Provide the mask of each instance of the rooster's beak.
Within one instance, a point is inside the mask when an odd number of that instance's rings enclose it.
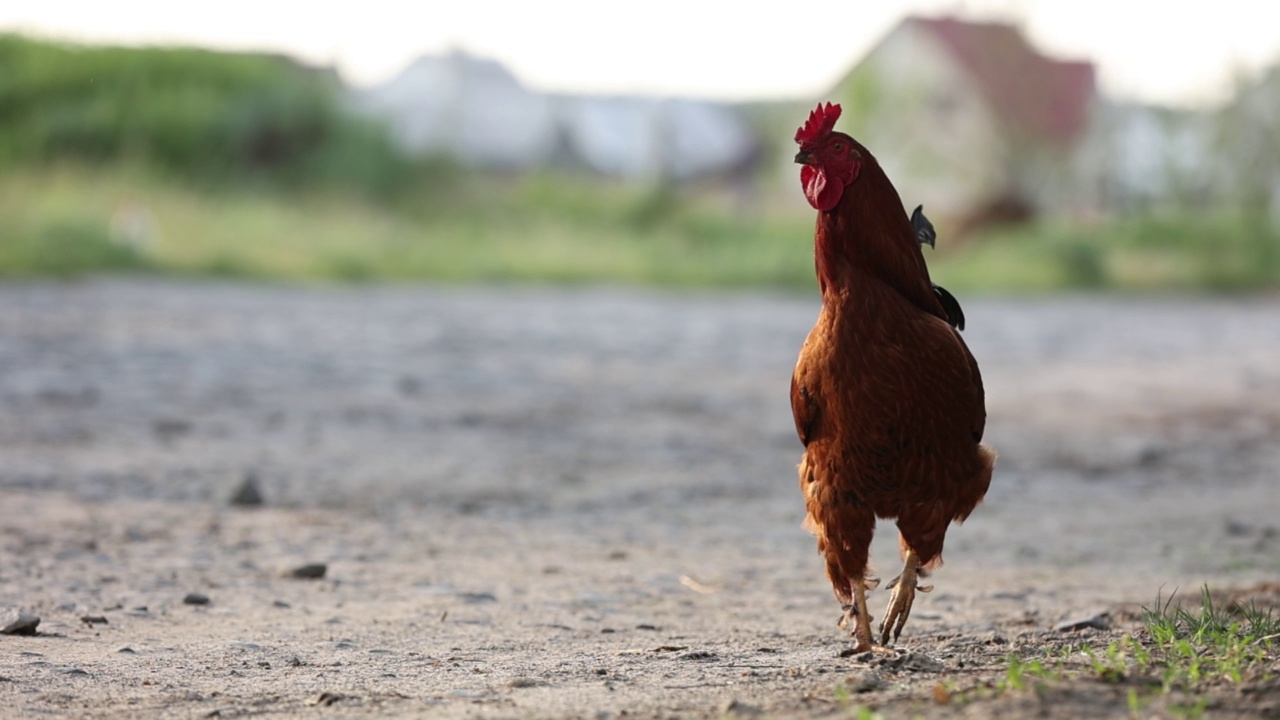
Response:
[[[812,160],[812,156],[809,152],[801,150],[796,155],[794,159],[795,163],[806,165],[810,164]]]

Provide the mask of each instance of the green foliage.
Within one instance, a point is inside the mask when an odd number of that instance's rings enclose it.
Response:
[[[1069,289],[1179,290],[1237,291],[1280,287],[1280,230],[1259,218],[1225,213],[1213,214],[1124,218],[1088,227],[1062,224],[1047,224],[994,231],[972,239],[964,253],[942,252],[927,255],[935,280],[953,290],[981,290],[995,288],[1022,291]],[[944,237],[939,245],[946,249]]]
[[[222,183],[251,181],[291,185],[317,181],[353,185],[373,193],[387,193],[407,175],[408,165],[395,154],[385,130],[342,111],[337,78],[281,57],[179,48],[80,47],[33,40],[14,35],[0,35],[0,168],[71,160],[96,164],[124,160],[143,163],[188,182]]]
[[[1101,654],[1089,647],[1083,648],[1082,652],[1087,659],[1092,673],[1096,679],[1109,683],[1122,683],[1126,678],[1130,661],[1130,651],[1144,652],[1142,648],[1132,641],[1132,638],[1127,637],[1119,642],[1111,642]]]
[[[1264,666],[1280,645],[1280,617],[1252,606],[1233,614],[1215,606],[1207,586],[1202,591],[1200,607],[1193,611],[1172,605],[1173,595],[1163,602],[1158,595],[1154,608],[1144,608],[1143,623],[1153,645],[1152,660],[1163,666],[1162,684],[1166,692],[1173,688],[1195,688],[1207,682],[1222,681],[1240,683],[1251,670]]]
[[[475,173],[438,158],[410,169],[407,180],[380,199],[342,186],[320,185],[267,191],[260,185],[205,187],[176,182],[144,163],[98,165],[68,164],[0,171],[0,273],[11,276],[147,269],[163,272],[272,279],[353,282],[388,280],[499,281],[579,283],[608,282],[689,287],[779,287],[814,292],[813,219],[807,207],[793,210],[740,209],[729,198],[682,188],[643,188],[551,174],[507,177]],[[1130,220],[1084,229],[1061,226],[1010,230],[971,240],[959,249],[942,238],[940,251],[924,250],[934,279],[964,299],[975,292],[1030,292],[1079,288],[1229,290],[1280,287],[1280,277],[1266,258],[1280,246],[1280,236],[1268,227],[1225,216]],[[156,237],[126,262],[112,254],[79,254],[61,270],[28,259],[36,253],[54,255],[53,228],[75,223],[104,237],[121,204],[142,202],[155,218]]]
[[[1045,681],[1059,680],[1062,674],[1048,666],[1040,659],[1025,660],[1011,653],[1006,659],[1007,669],[1004,677],[997,684],[997,691],[1016,691],[1031,687],[1037,687]]]
[[[85,218],[67,216],[28,226],[13,226],[0,219],[0,277],[52,276],[57,277],[69,277],[92,271],[141,271],[149,268],[148,262],[132,247],[112,240],[106,231],[106,226]]]
[[[1224,697],[1223,687],[1236,687],[1246,695],[1275,683],[1274,669],[1280,644],[1280,616],[1252,605],[1227,609],[1215,604],[1206,586],[1196,607],[1178,607],[1172,599],[1158,596],[1154,608],[1143,608],[1141,628],[1101,647],[1086,642],[1045,649],[1041,657],[1007,656],[1004,676],[995,681],[959,690],[948,687],[941,695],[949,702],[961,704],[1010,693],[1031,692],[1040,695],[1055,689],[1059,691],[1084,688],[1091,695],[1117,705],[1124,703],[1131,717],[1168,716],[1192,719],[1204,717],[1210,705]]]
[[[711,203],[679,198],[656,212],[649,192],[615,185],[549,176],[510,178],[475,175],[442,163],[422,168],[416,195],[381,203],[324,187],[287,193],[264,193],[252,188],[200,192],[159,178],[144,168],[89,169],[73,166],[0,174],[0,242],[2,248],[20,227],[44,225],[72,215],[106,233],[121,206],[141,202],[154,218],[154,240],[141,250],[148,265],[162,272],[291,280],[370,281],[376,280],[501,281],[581,283],[610,282],[686,287],[759,285],[813,287],[811,219],[749,218]],[[0,253],[0,271],[10,275],[43,274]]]

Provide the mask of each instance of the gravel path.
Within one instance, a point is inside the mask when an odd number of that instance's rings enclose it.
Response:
[[[790,367],[818,308],[812,298],[755,294],[677,294],[611,289],[410,288],[301,289],[146,281],[0,285],[0,605],[41,616],[36,637],[0,636],[0,716],[311,716],[315,713],[466,716],[692,716],[831,713],[834,683],[867,666],[836,655],[846,643],[833,625],[838,613],[802,519],[794,468],[799,452],[786,395]],[[1061,298],[965,300],[969,342],[987,378],[990,440],[1002,453],[991,493],[965,526],[952,529],[936,592],[921,598],[902,641],[919,667],[880,668],[886,708],[906,689],[893,673],[947,674],[967,637],[1035,645],[1059,620],[1210,583],[1238,585],[1280,575],[1280,299]],[[266,497],[261,509],[231,507],[227,501],[247,479]],[[884,527],[874,557],[886,572],[896,561],[891,527]],[[327,565],[322,579],[288,579],[282,571],[311,561]],[[207,595],[208,605],[182,602],[191,591]]]

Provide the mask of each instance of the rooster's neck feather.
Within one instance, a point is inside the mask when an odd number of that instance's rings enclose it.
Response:
[[[815,264],[819,285],[825,303],[831,294],[856,292],[869,280],[876,280],[890,288],[921,309],[945,319],[945,312],[936,300],[921,250],[897,192],[876,162],[865,163],[859,178],[847,188],[837,206],[829,212],[819,212],[815,236]]]

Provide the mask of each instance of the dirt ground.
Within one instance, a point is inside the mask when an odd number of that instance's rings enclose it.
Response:
[[[150,281],[0,284],[0,606],[40,616],[36,636],[0,636],[0,717],[719,717],[857,716],[862,707],[889,717],[1133,717],[1126,686],[1074,680],[1034,693],[996,691],[1007,657],[1113,640],[1134,627],[1132,609],[1165,596],[1280,579],[1280,298],[962,298],[988,391],[988,439],[1002,454],[990,494],[966,525],[952,528],[934,593],[920,596],[896,654],[851,657],[813,540],[800,527],[803,511],[794,468],[799,452],[786,396],[791,365],[817,310],[814,297],[587,289],[451,288],[305,289]],[[1280,717],[1280,683],[1223,686],[1209,697],[1208,717]],[[874,555],[882,575],[897,573],[894,529],[882,524]],[[1111,630],[1056,631],[1061,621],[1110,612]],[[234,507],[228,500],[247,479],[262,490],[263,507]],[[323,562],[321,579],[290,578],[290,569]],[[1138,715],[1170,717],[1177,709],[1167,697]],[[870,595],[877,616],[888,598],[882,589]]]

